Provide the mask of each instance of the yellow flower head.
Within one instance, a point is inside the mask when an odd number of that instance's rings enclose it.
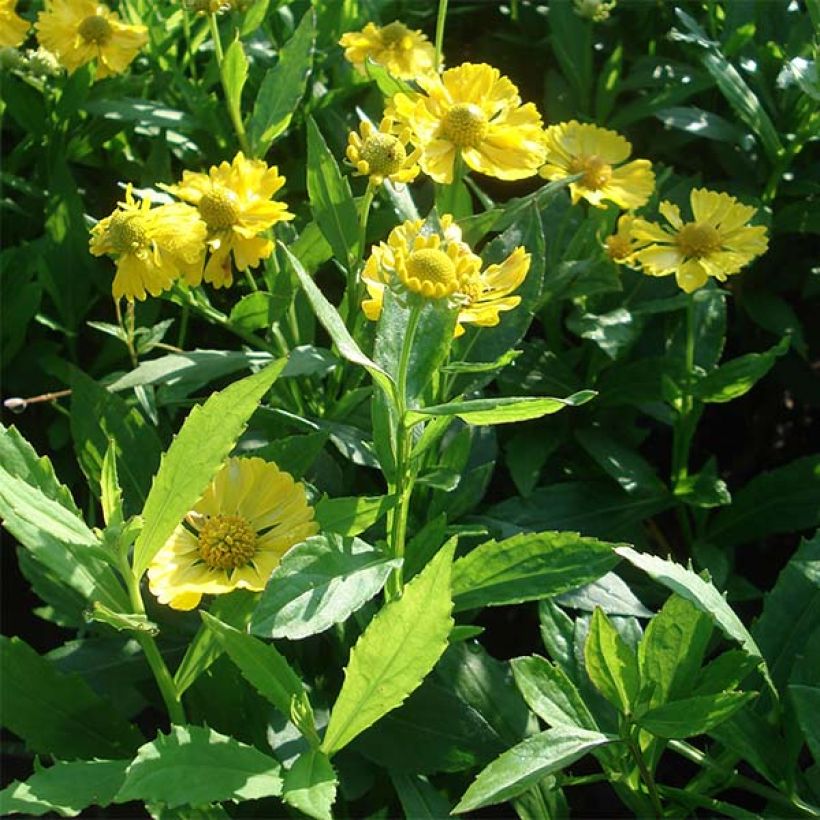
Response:
[[[404,129],[396,136],[393,132],[393,121],[386,116],[381,122],[378,130],[368,121],[363,121],[360,125],[360,135],[354,131],[349,134],[346,155],[355,168],[354,174],[358,176],[369,176],[372,185],[380,185],[386,178],[395,183],[407,183],[413,181],[419,173],[417,162],[420,152],[417,148],[408,154],[406,147],[411,135],[409,129]]]
[[[126,190],[126,198],[111,215],[98,222],[91,231],[90,252],[97,256],[107,254],[116,258],[117,271],[112,288],[114,298],[145,299],[147,292],[154,296],[169,289],[178,277],[183,277],[192,286],[200,284],[205,250],[206,229],[196,209],[182,203],[165,204],[152,209],[149,198],[135,203],[130,184]]]
[[[633,252],[647,244],[636,239],[632,232],[632,226],[636,218],[630,214],[622,214],[618,220],[616,232],[607,237],[604,241],[605,250],[610,259],[620,264],[631,264]]]
[[[22,44],[26,38],[30,27],[30,23],[16,14],[15,11],[16,0],[0,0],[0,47],[11,47],[15,48]]]
[[[540,115],[532,103],[522,104],[516,86],[490,65],[466,63],[437,75],[416,78],[424,93],[396,94],[391,99],[385,114],[413,132],[412,141],[421,148],[420,166],[436,183],[452,183],[456,158],[459,153],[471,170],[506,180],[519,179],[535,175],[545,158]]]
[[[633,254],[634,261],[640,264],[644,273],[655,276],[675,274],[678,285],[689,294],[704,285],[710,276],[724,282],[727,276],[737,273],[754,258],[764,253],[768,249],[767,229],[763,226],[750,226],[746,223],[757,213],[755,208],[741,204],[733,196],[704,189],[693,189],[689,195],[693,221],[684,223],[677,206],[667,201],[661,203],[659,210],[671,226],[670,230],[656,223],[636,218],[631,227],[631,234],[643,247]]]
[[[499,312],[514,309],[520,302],[520,296],[509,296],[523,281],[529,269],[531,256],[521,247],[516,248],[504,261],[481,270],[482,261],[462,239],[460,230],[449,214],[440,219],[440,231],[426,232],[422,220],[408,221],[392,230],[386,242],[373,247],[362,273],[369,297],[362,304],[363,311],[369,320],[377,320],[381,314],[385,286],[400,287],[428,299],[449,299],[460,307],[454,336],[458,337],[464,333],[462,323],[472,323],[481,326],[496,326],[499,322]]]
[[[272,254],[274,245],[270,239],[260,235],[278,222],[293,219],[294,215],[288,212],[286,204],[272,199],[285,183],[285,178],[279,175],[277,167],[270,167],[262,160],[245,158],[240,151],[231,163],[224,161],[218,166],[212,166],[207,174],[184,171],[180,185],[161,186],[181,199],[196,206],[208,229],[208,243],[212,253],[205,269],[205,280],[217,288],[230,286],[233,280],[230,255],[240,271],[254,267]]]
[[[574,120],[548,127],[544,133],[547,156],[546,164],[539,171],[542,177],[554,181],[578,174],[584,174],[579,181],[570,184],[573,205],[583,198],[596,207],[605,207],[604,201],[608,200],[627,210],[635,209],[646,203],[654,190],[655,180],[649,160],[639,159],[623,164],[631,154],[631,144],[616,132]]]
[[[304,487],[275,465],[260,458],[234,458],[224,464],[193,508],[153,559],[148,569],[149,588],[159,601],[179,610],[190,610],[198,605],[203,594],[223,594],[239,588],[261,591],[285,552],[318,531],[313,509],[308,503]]]
[[[596,22],[602,22],[608,19],[611,11],[615,8],[618,0],[573,0],[575,13],[581,17]]]
[[[395,77],[402,79],[416,79],[423,75],[435,73],[435,49],[421,31],[408,29],[402,22],[395,21],[381,28],[369,22],[362,31],[345,33],[338,42],[345,50],[345,57],[359,73],[365,74],[365,62],[367,57],[383,66]]]
[[[105,5],[91,0],[46,0],[46,9],[39,14],[36,27],[40,44],[54,53],[70,73],[93,60],[97,60],[97,78],[101,79],[110,75],[124,72],[139,50],[148,40],[146,27],[128,25],[121,22],[119,16]]]

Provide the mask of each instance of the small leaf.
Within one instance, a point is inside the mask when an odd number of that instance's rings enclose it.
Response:
[[[273,294],[262,291],[257,291],[242,297],[232,308],[229,319],[232,326],[251,332],[270,328],[272,324],[282,318],[289,306],[289,301]]]
[[[504,605],[553,596],[584,585],[602,576],[619,562],[613,551],[613,545],[569,532],[544,532],[540,533],[523,533],[499,542],[489,541],[476,548],[455,563],[453,570],[453,593],[456,612],[485,606]]]
[[[468,812],[484,806],[502,803],[522,793],[548,775],[563,769],[583,756],[588,752],[615,739],[603,734],[574,727],[556,727],[532,736],[505,752],[480,773],[454,809],[453,813]]]
[[[225,52],[224,59],[221,70],[223,79],[225,92],[229,109],[240,112],[242,108],[241,103],[241,96],[248,74],[248,63],[241,40],[235,39],[229,46]]]
[[[210,396],[204,404],[193,408],[163,458],[158,472],[153,481],[143,512],[144,526],[135,544],[133,564],[136,577],[141,577],[153,558],[188,512],[198,500],[246,426],[247,421],[284,367],[286,360],[279,360],[258,373],[241,380]]]
[[[588,674],[593,684],[604,697],[623,714],[630,714],[637,699],[641,683],[637,658],[634,652],[626,643],[601,609],[596,609],[593,614],[584,648],[584,658]]]
[[[367,56],[365,60],[365,72],[371,80],[375,81],[381,92],[386,98],[390,97],[398,93],[413,93],[415,89],[407,82],[390,74],[386,68],[374,61],[371,57]]]
[[[431,406],[408,412],[407,417],[408,424],[415,424],[429,416],[454,415],[471,424],[478,425],[490,425],[530,420],[557,412],[567,406],[578,406],[587,402],[597,395],[595,391],[583,390],[564,398],[520,397],[505,397],[471,400]]]
[[[408,583],[401,598],[388,604],[375,616],[352,649],[342,688],[332,709],[322,748],[330,757],[384,715],[402,704],[432,669],[447,646],[447,637],[453,625],[450,580],[455,542],[443,548],[421,573]]]
[[[451,806],[445,797],[431,785],[425,776],[414,774],[408,774],[390,770],[390,777],[400,801],[405,817],[417,820],[438,820],[449,817]]]
[[[116,446],[113,439],[110,439],[108,447],[103,458],[100,477],[100,494],[104,520],[107,526],[123,524],[122,499],[122,493],[117,473],[116,458]]]
[[[673,701],[649,710],[637,718],[638,725],[657,736],[668,739],[680,739],[705,733],[724,722],[739,709],[752,699],[756,697],[756,693],[725,692]]]
[[[127,771],[125,781],[115,798],[118,803],[137,800],[161,803],[171,808],[184,805],[196,806],[212,802],[257,799],[281,794],[282,786],[279,762],[256,749],[205,727],[193,726],[173,726],[167,735],[159,734],[156,740],[141,747]]]
[[[336,797],[337,781],[335,772],[327,756],[314,748],[300,755],[285,773],[282,797],[283,801],[316,820],[332,820],[331,808]]]
[[[322,532],[333,533],[345,536],[355,536],[365,531],[394,507],[398,500],[397,496],[357,496],[346,498],[323,498],[315,505],[315,518]]]
[[[323,632],[335,623],[340,623],[380,591],[390,573],[400,563],[358,539],[346,540],[330,535],[320,535],[309,538],[286,553],[272,575],[253,616],[251,630],[254,634],[277,638],[284,637],[294,640]]]

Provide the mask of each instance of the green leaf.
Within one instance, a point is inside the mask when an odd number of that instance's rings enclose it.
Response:
[[[23,739],[31,751],[67,759],[130,756],[141,741],[140,732],[117,712],[111,703],[95,694],[79,675],[63,675],[46,659],[40,656],[21,639],[0,636],[0,666],[3,670],[3,684],[0,688],[0,720],[3,726]]]
[[[423,420],[429,416],[454,415],[473,425],[490,425],[523,421],[534,419],[557,412],[568,406],[579,406],[587,402],[597,395],[595,391],[583,390],[564,398],[526,397],[503,397],[471,400],[431,406],[408,412],[407,421],[411,425]]]
[[[777,358],[788,352],[791,337],[785,336],[777,345],[763,353],[746,354],[723,364],[700,380],[694,386],[693,394],[701,401],[708,403],[726,403],[745,394],[772,368]]]
[[[311,69],[315,37],[315,12],[311,9],[306,12],[293,35],[279,52],[277,63],[267,71],[259,89],[248,126],[248,134],[255,156],[264,156],[275,139],[287,129],[303,95]]]
[[[407,82],[390,74],[386,68],[374,61],[371,57],[367,56],[365,60],[365,72],[370,79],[375,81],[381,92],[387,99],[397,93],[412,93],[415,91],[414,87]]]
[[[402,704],[432,669],[447,646],[447,637],[453,625],[450,583],[454,543],[443,548],[421,573],[408,583],[401,598],[388,604],[375,616],[352,649],[342,688],[332,709],[322,748],[328,756],[339,750],[384,715]]]
[[[345,536],[355,536],[365,531],[394,507],[397,501],[397,496],[355,496],[346,498],[333,498],[323,497],[315,506],[315,518],[322,532],[339,534]]]
[[[128,610],[128,597],[120,581],[106,562],[100,541],[77,514],[21,478],[13,477],[0,466],[0,516],[6,529],[55,577],[90,601],[97,600],[112,608],[124,611]]]
[[[712,508],[731,504],[732,499],[726,484],[718,475],[716,459],[712,456],[697,474],[690,474],[675,483],[674,495],[693,507]]]
[[[309,116],[307,122],[308,144],[307,189],[313,215],[323,234],[333,250],[336,260],[348,269],[352,266],[358,244],[358,214],[347,178],[343,176],[334,156],[330,150],[314,120]]]
[[[615,552],[646,573],[661,584],[689,601],[700,610],[711,616],[727,637],[737,641],[749,655],[761,661],[761,672],[770,681],[769,672],[763,660],[762,652],[739,618],[712,583],[703,579],[693,571],[671,561],[647,554],[642,554],[629,547],[616,547]]]
[[[302,435],[288,436],[271,442],[263,447],[254,450],[251,454],[273,462],[283,470],[297,477],[305,476],[320,454],[328,440],[329,435],[326,430]]]
[[[629,647],[601,609],[596,607],[590,622],[589,631],[584,648],[584,658],[588,674],[593,684],[604,697],[623,714],[630,714],[637,699],[641,684],[638,661],[634,651]]]
[[[331,337],[341,355],[346,359],[365,368],[374,380],[388,396],[393,394],[393,382],[387,373],[378,365],[364,354],[349,332],[335,308],[328,301],[298,260],[285,246],[280,244],[300,282],[318,319]]]
[[[221,70],[228,105],[229,109],[240,113],[242,109],[241,100],[242,91],[248,76],[248,64],[241,41],[237,38],[229,46],[225,52]]]
[[[151,480],[160,462],[162,445],[155,431],[136,408],[128,406],[122,398],[112,393],[78,370],[72,373],[71,429],[78,460],[95,494],[99,494],[103,460],[110,442],[114,441],[118,475],[123,487],[126,515],[132,515],[140,511],[146,499]]]
[[[768,663],[772,678],[779,689],[783,690],[790,678],[793,666],[804,653],[808,636],[816,633],[820,626],[820,532],[810,540],[803,540],[799,547],[779,576],[773,588],[764,599],[762,614],[753,626],[752,632]]]
[[[337,781],[335,772],[327,756],[314,748],[300,755],[290,768],[285,772],[282,798],[284,802],[310,817],[320,820],[332,820],[331,808],[336,797]]]
[[[732,692],[726,692],[673,701],[649,710],[637,718],[637,724],[658,737],[669,739],[680,739],[702,734],[725,721],[750,700],[756,697],[756,693]]]
[[[197,806],[202,804],[232,800],[251,800],[281,794],[282,786],[279,762],[256,749],[205,727],[193,726],[173,726],[167,735],[159,734],[156,740],[141,747],[127,771],[125,781],[117,795],[117,803],[138,800],[161,803],[171,808],[183,805]]]
[[[89,622],[104,623],[118,631],[141,633],[156,636],[159,632],[158,626],[141,613],[124,614],[113,610],[95,601],[90,609],[84,613],[86,618]]]
[[[29,816],[40,816],[53,811],[63,817],[75,817],[85,808],[92,805],[104,808],[112,802],[123,781],[128,764],[127,760],[85,760],[73,762],[58,761],[48,768],[39,768],[24,784],[16,780],[0,792],[0,814],[6,816],[19,813]]]
[[[468,812],[484,806],[502,803],[522,793],[548,775],[561,770],[597,747],[613,741],[614,739],[598,732],[584,730],[576,727],[556,727],[531,737],[505,752],[480,773],[454,809],[453,813]]]
[[[610,544],[569,532],[543,532],[517,535],[499,542],[493,540],[481,545],[456,562],[453,568],[453,594],[456,611],[489,606],[504,605],[545,598],[582,586],[602,576],[619,562]]]
[[[667,601],[661,610],[650,622],[639,644],[638,653],[642,686],[655,685],[647,705],[657,706],[680,695],[690,693],[696,684],[700,669],[713,628],[712,619],[684,598],[673,594]]]
[[[213,476],[227,457],[250,417],[286,364],[284,360],[279,360],[258,373],[247,377],[210,396],[204,404],[193,408],[162,459],[159,470],[154,479],[143,511],[144,525],[135,545],[133,563],[135,575],[141,577],[153,558],[188,512],[199,499]]]
[[[579,727],[586,730],[597,731],[598,726],[575,685],[560,667],[539,656],[512,658],[511,663],[516,685],[531,709],[550,726]]]
[[[817,502],[820,491],[820,455],[809,455],[772,471],[759,474],[741,489],[733,494],[734,500],[730,507],[720,511],[709,522],[705,536],[707,540],[724,548],[740,544],[758,541],[772,534],[812,528],[820,525],[820,506]]]
[[[820,629],[815,629],[807,641],[805,653],[795,664],[788,688],[798,721],[816,763],[820,763],[820,650]]]
[[[318,535],[310,538],[288,551],[274,571],[252,617],[251,630],[254,634],[277,638],[284,637],[294,640],[323,632],[335,623],[340,623],[380,591],[390,573],[400,563],[355,537],[351,540],[329,535]]]
[[[282,318],[289,306],[289,300],[263,291],[256,291],[241,298],[232,308],[229,319],[232,326],[251,332],[263,329],[268,330],[273,323]]]
[[[116,460],[116,443],[111,438],[102,461],[100,479],[100,495],[104,521],[107,526],[115,525],[120,526],[123,522],[122,499],[122,492],[117,471]]]
[[[746,136],[742,130],[732,123],[715,113],[693,106],[672,106],[659,109],[653,112],[654,116],[661,121],[666,128],[675,128],[696,137],[702,137],[716,141],[742,145],[747,141],[751,143],[751,138]]]
[[[401,804],[405,817],[417,820],[444,820],[450,816],[450,805],[446,798],[430,784],[426,778],[421,775],[397,772],[390,770],[390,777]]]
[[[292,700],[305,697],[305,691],[301,680],[285,659],[272,644],[267,644],[224,623],[203,611],[200,614],[204,623],[216,636],[220,644],[248,681],[271,703],[286,717],[290,717]]]

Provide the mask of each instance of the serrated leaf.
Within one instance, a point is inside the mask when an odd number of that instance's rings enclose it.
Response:
[[[518,603],[552,596],[586,584],[602,576],[619,562],[610,544],[569,532],[544,532],[540,533],[523,533],[501,541],[490,541],[476,548],[455,563],[453,569],[453,594],[456,612],[479,607]]]
[[[637,658],[634,651],[630,648],[600,608],[596,609],[592,616],[584,649],[584,660],[589,677],[596,689],[614,706],[623,714],[630,714],[637,699],[641,683]]]
[[[455,542],[443,548],[421,573],[408,583],[401,598],[388,604],[375,616],[352,649],[342,688],[332,709],[322,748],[329,756],[341,749],[359,734],[402,703],[422,682],[446,648],[448,635],[453,625],[450,580]]]
[[[556,727],[528,738],[501,755],[480,773],[454,809],[453,813],[468,812],[484,806],[502,803],[522,793],[548,775],[561,770],[594,749],[614,740],[606,735],[573,727]]]
[[[473,425],[490,425],[523,421],[534,419],[557,412],[568,406],[579,406],[589,401],[597,395],[595,391],[583,390],[564,398],[524,397],[503,397],[487,399],[478,399],[431,406],[408,412],[407,417],[408,424],[414,424],[430,416],[454,415]]]
[[[365,531],[394,507],[398,500],[397,496],[356,496],[345,498],[322,498],[315,506],[315,517],[321,531],[346,536],[355,536]]]
[[[135,575],[141,577],[153,558],[188,512],[199,499],[213,476],[227,457],[246,425],[247,421],[284,367],[286,361],[278,360],[258,373],[236,382],[208,398],[204,404],[193,408],[163,458],[158,472],[154,478],[143,512],[144,526],[135,544],[133,564]]]
[[[277,63],[267,71],[258,92],[248,127],[248,135],[256,156],[264,156],[275,139],[287,129],[303,95],[311,69],[315,35],[315,12],[311,9],[306,12],[292,36],[279,52]]]
[[[0,815],[23,814],[27,816],[40,816],[53,811],[63,817],[75,817],[84,809],[92,805],[104,808],[112,802],[123,781],[129,760],[83,760],[70,762],[58,761],[48,768],[41,768],[24,782],[15,781],[0,792]]]
[[[193,726],[173,726],[167,735],[159,734],[155,740],[142,746],[127,770],[125,780],[116,797],[116,803],[137,800],[166,804],[169,808],[185,805],[193,806],[231,800],[248,800],[280,795],[282,790],[281,768],[278,761],[252,747],[205,727]]]
[[[0,721],[4,727],[23,739],[30,750],[67,759],[130,756],[142,740],[137,728],[124,720],[111,703],[95,694],[79,675],[63,675],[46,659],[40,656],[21,639],[0,636],[0,666],[3,670],[3,684],[0,688]]]
[[[340,623],[380,591],[392,569],[400,565],[399,561],[385,555],[359,539],[345,540],[333,535],[320,535],[309,538],[286,553],[272,575],[253,616],[250,629],[254,634],[277,638],[284,637],[294,640],[323,632],[335,623]]]
[[[658,737],[669,739],[680,739],[702,734],[719,725],[729,718],[739,709],[756,696],[756,693],[734,692],[711,694],[673,701],[654,708],[637,717],[637,724]]]
[[[310,817],[320,820],[332,820],[331,808],[335,799],[337,784],[336,774],[327,756],[314,748],[299,756],[292,766],[285,772],[282,798],[284,802]]]

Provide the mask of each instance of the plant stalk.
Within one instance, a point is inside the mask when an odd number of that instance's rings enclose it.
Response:
[[[442,63],[443,55],[443,41],[446,17],[447,14],[448,0],[439,0],[436,26],[435,41],[435,67],[438,72],[441,72],[443,67]]]
[[[627,745],[638,768],[641,777],[646,787],[656,818],[663,818],[663,810],[654,776],[647,766],[639,747],[634,738],[630,737],[627,740]]]
[[[224,72],[224,55],[216,15],[212,13],[209,17],[209,21],[221,83],[225,94],[226,106],[241,149],[249,159],[252,155],[240,110],[230,101],[227,79]]]

